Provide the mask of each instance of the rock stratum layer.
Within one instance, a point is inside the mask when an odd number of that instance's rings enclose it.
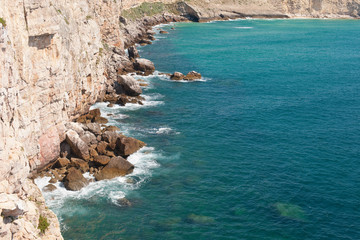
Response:
[[[105,92],[110,90],[119,68],[123,67],[124,49],[130,46],[144,34],[143,26],[172,20],[174,15],[197,21],[251,16],[256,17],[305,17],[358,18],[360,13],[360,0],[256,0],[252,1],[242,0],[194,0],[179,2],[171,0],[163,1],[123,0],[107,0],[99,1],[85,0],[71,1],[59,0],[55,1],[45,0],[0,0],[0,144],[0,239],[62,239],[57,218],[46,206],[40,191],[28,177],[31,172],[42,167],[58,158],[60,151],[60,143],[65,140],[64,124],[87,112],[90,106],[98,100],[102,100]],[[44,234],[38,228],[40,216],[45,216],[50,225]],[[139,13],[158,16],[151,20],[147,19],[141,21],[137,20]],[[140,5],[146,1],[148,5]],[[162,16],[164,11],[170,12]]]

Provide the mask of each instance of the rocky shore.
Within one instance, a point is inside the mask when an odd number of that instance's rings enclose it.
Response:
[[[242,17],[272,17],[283,18],[304,17],[335,18],[359,18],[360,4],[359,0],[340,3],[322,0],[313,2],[291,1],[284,3],[274,0],[263,0],[250,3],[235,3],[229,0],[208,2],[197,0],[182,2],[166,0],[155,3],[141,0],[109,1],[92,1],[82,0],[71,2],[60,0],[55,2],[47,0],[21,1],[0,0],[1,5],[0,12],[0,77],[1,81],[0,90],[0,162],[2,166],[0,170],[0,239],[62,239],[57,218],[47,207],[39,189],[29,177],[48,175],[52,177],[50,184],[61,180],[69,190],[77,190],[87,185],[89,181],[83,177],[82,173],[89,172],[98,180],[120,176],[130,173],[134,167],[126,160],[129,155],[142,147],[145,143],[133,138],[122,135],[114,126],[105,126],[106,119],[101,116],[99,110],[88,110],[97,101],[109,102],[109,106],[115,104],[124,105],[128,103],[142,104],[144,100],[141,96],[143,83],[134,79],[130,74],[148,75],[154,72],[155,68],[151,62],[140,57],[134,44],[150,44],[154,39],[154,33],[151,28],[157,24],[182,21],[194,21],[225,20]],[[193,71],[185,75],[177,72],[169,75],[173,80],[191,81],[202,77]],[[45,190],[51,191],[54,187],[49,184]]]

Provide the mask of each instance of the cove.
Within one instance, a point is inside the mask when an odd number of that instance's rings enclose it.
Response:
[[[109,114],[110,124],[115,124],[126,134],[146,142],[148,146],[131,156],[136,171],[128,177],[94,183],[77,193],[71,193],[61,188],[54,193],[44,194],[48,205],[58,215],[63,227],[62,234],[67,239],[360,239],[359,210],[360,204],[359,160],[360,124],[360,81],[360,22],[355,20],[249,20],[203,23],[180,23],[160,27],[170,33],[158,36],[154,44],[139,48],[141,56],[152,60],[159,72],[187,72],[194,70],[203,74],[203,81],[189,82],[174,82],[159,74],[142,77],[150,85],[144,89],[145,100],[144,106],[130,105],[123,107],[108,108],[105,104],[97,104],[104,115]],[[115,200],[123,195],[132,203],[131,207],[120,206]]]

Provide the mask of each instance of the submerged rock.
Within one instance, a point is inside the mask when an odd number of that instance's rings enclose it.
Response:
[[[179,72],[174,72],[170,77],[171,80],[183,80],[185,76],[181,73]]]
[[[170,33],[164,30],[160,30],[159,33],[162,34],[167,34]]]
[[[275,205],[276,209],[280,215],[281,216],[290,219],[300,221],[305,221],[306,219],[305,214],[301,207],[300,206],[286,203],[276,203]]]
[[[77,169],[73,167],[69,169],[68,173],[64,179],[63,181],[64,183],[65,188],[72,191],[76,191],[88,185],[88,181],[84,178],[80,170]]]
[[[117,202],[120,206],[127,207],[131,207],[132,205],[132,204],[128,199],[124,198],[120,198],[120,200],[119,198]]]
[[[186,222],[196,224],[211,224],[215,223],[215,221],[212,217],[200,215],[193,214],[189,214],[186,219]]]
[[[133,169],[134,169],[134,165],[133,165],[122,157],[113,157],[107,165],[97,173],[95,174],[95,178],[97,181],[107,179],[112,179],[112,178],[126,175],[132,173]]]

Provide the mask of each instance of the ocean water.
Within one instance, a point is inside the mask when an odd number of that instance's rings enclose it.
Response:
[[[144,90],[145,106],[129,105],[125,107],[106,108],[106,103],[98,104],[104,115],[112,114],[109,118],[111,124],[116,124],[124,133],[144,141],[149,145],[129,158],[137,168],[131,176],[93,183],[75,194],[59,186],[59,190],[45,194],[48,205],[60,217],[64,239],[256,239],[283,240],[360,239],[360,22],[355,20],[249,20],[201,23],[178,23],[160,27],[169,31],[169,35],[159,35],[153,44],[140,48],[140,54],[154,62],[159,72],[187,72],[194,70],[203,74],[203,80],[194,82],[174,82],[158,74],[141,78],[150,84]],[[122,206],[116,200],[124,196],[132,203],[131,207]],[[37,179],[38,186],[46,185],[46,179]]]

